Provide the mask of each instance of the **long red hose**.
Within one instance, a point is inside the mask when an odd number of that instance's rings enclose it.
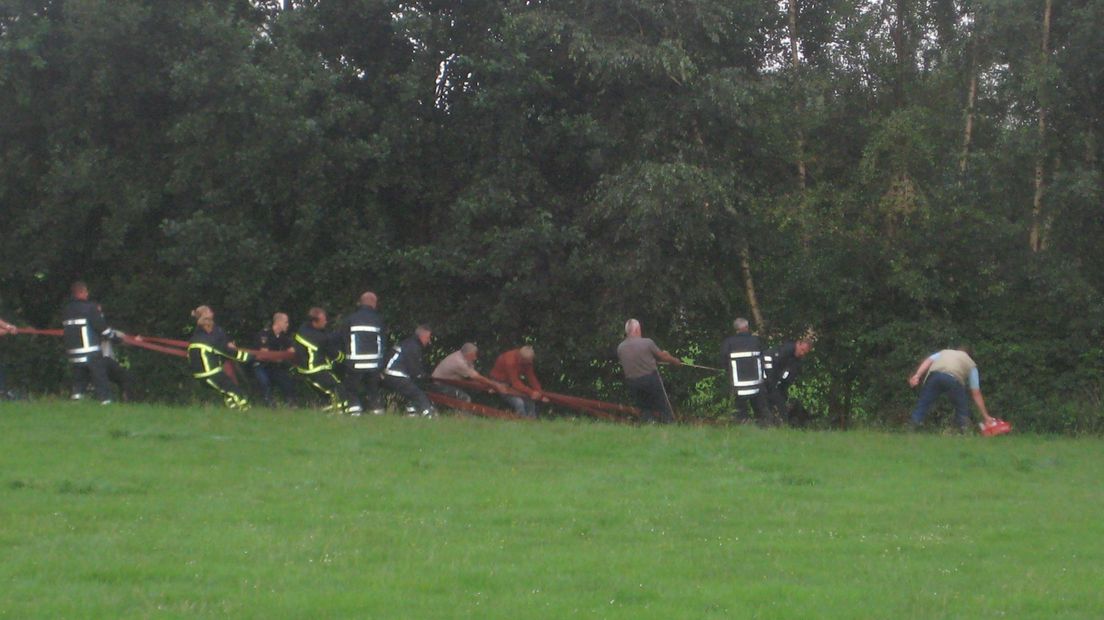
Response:
[[[640,417],[640,410],[634,407],[551,392],[541,392],[551,403],[573,409],[607,421],[620,421],[620,416]],[[126,335],[122,340],[125,344],[176,357],[187,357],[188,341],[149,336]],[[528,419],[510,412],[460,400],[436,393],[428,393],[429,399],[446,406],[497,419]],[[242,348],[261,362],[280,362],[289,361],[295,356],[292,350],[279,351],[262,350]],[[492,392],[485,385],[472,381],[434,379],[439,382],[475,391]],[[59,337],[63,335],[63,330],[19,327],[17,334],[42,335]],[[511,388],[507,388],[506,393],[523,397],[527,396]]]

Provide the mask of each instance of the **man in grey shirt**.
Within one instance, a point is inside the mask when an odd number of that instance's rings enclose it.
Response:
[[[674,417],[672,409],[657,368],[657,360],[681,366],[681,360],[658,348],[652,339],[641,337],[641,325],[637,319],[629,319],[625,325],[626,338],[617,346],[617,354],[624,371],[627,386],[631,395],[641,410],[645,421],[656,420],[663,423],[674,422]]]
[[[436,381],[440,379],[459,381],[470,381],[479,383],[496,392],[505,393],[506,385],[490,379],[479,373],[474,367],[474,363],[478,356],[478,349],[475,343],[464,343],[461,349],[452,353],[444,358],[435,368],[432,374],[433,382],[429,385],[429,390],[467,402],[471,402],[471,396],[464,390],[456,386]]]

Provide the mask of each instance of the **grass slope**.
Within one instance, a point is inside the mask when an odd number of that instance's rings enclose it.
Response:
[[[618,618],[871,618],[1102,617],[1104,542],[1101,440],[1015,436],[992,439],[856,432],[801,432],[747,428],[627,427],[564,421],[527,424],[468,419],[340,418],[310,412],[117,406],[48,402],[0,404],[0,614],[6,617],[260,617],[499,618],[580,616]]]

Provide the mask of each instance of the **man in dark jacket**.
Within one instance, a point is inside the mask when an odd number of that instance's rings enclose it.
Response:
[[[292,405],[296,402],[294,382],[290,376],[288,363],[283,361],[256,362],[253,367],[253,374],[261,389],[263,400],[266,406],[273,406],[274,400],[272,396],[273,385],[279,390],[285,402]],[[258,349],[262,351],[282,352],[293,348],[293,341],[289,332],[289,318],[287,314],[282,312],[277,312],[273,316],[270,326],[259,334],[257,338]]]
[[[735,334],[725,339],[721,345],[721,360],[727,371],[730,391],[735,400],[735,410],[734,417],[740,422],[750,421],[749,404],[754,409],[756,418],[761,425],[770,425],[775,423],[771,416],[766,396],[765,379],[762,355],[763,346],[759,338],[750,333],[748,320],[738,317],[734,322]]]
[[[232,409],[247,410],[251,404],[225,370],[224,360],[228,360],[246,363],[253,359],[248,352],[236,348],[228,339],[226,333],[215,325],[213,312],[206,306],[202,306],[191,313],[197,322],[195,330],[187,348],[189,366],[195,379],[200,381],[223,396],[226,406]]]
[[[339,342],[337,334],[324,331],[329,319],[324,309],[317,307],[309,309],[308,320],[301,325],[294,338],[295,361],[296,365],[294,369],[310,386],[328,398],[331,403],[324,409],[339,412],[345,411],[347,404],[342,394],[341,384],[333,372],[333,364],[342,362],[343,356],[339,349]]]
[[[122,333],[118,333],[107,324],[97,304],[89,299],[89,290],[86,283],[77,281],[70,288],[71,298],[64,308],[62,314],[64,344],[72,373],[72,399],[77,400],[84,398],[84,391],[90,381],[93,386],[95,397],[102,404],[112,403],[112,394],[102,354],[101,340],[105,338],[121,337]]]
[[[790,419],[788,401],[788,389],[796,381],[801,365],[802,360],[812,348],[812,340],[808,338],[803,338],[799,340],[786,342],[777,348],[764,353],[767,399],[776,419],[786,419],[791,424],[799,424],[798,420]]]
[[[386,343],[386,329],[382,317],[377,310],[378,298],[374,292],[366,291],[360,296],[357,310],[343,320],[337,329],[345,359],[344,364],[345,369],[343,385],[350,412],[356,415],[362,411],[362,402],[373,414],[382,414],[384,410],[379,390],[381,372]],[[365,397],[361,401],[361,389]]]
[[[384,371],[383,382],[384,386],[400,394],[408,403],[407,409],[410,415],[421,415],[425,417],[434,417],[435,410],[429,398],[416,382],[426,374],[423,359],[424,347],[429,344],[432,333],[427,325],[419,325],[413,334],[395,347]]]

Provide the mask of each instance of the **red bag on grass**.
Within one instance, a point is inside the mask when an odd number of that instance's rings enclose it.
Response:
[[[979,424],[982,436],[993,436],[1005,434],[1010,432],[1012,428],[1010,424],[1002,419],[992,418],[992,420],[988,422],[983,422]]]

